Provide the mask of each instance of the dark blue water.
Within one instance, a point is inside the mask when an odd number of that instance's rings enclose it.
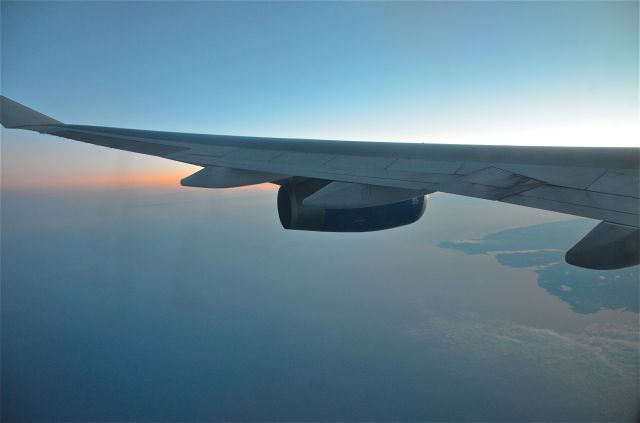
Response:
[[[144,189],[115,191],[4,191],[2,195],[2,419],[23,421],[100,420],[442,420],[473,421],[556,420],[634,420],[638,407],[638,267],[615,273],[579,271],[557,261],[561,251],[587,232],[596,222],[487,202],[442,195],[433,195],[423,220],[404,228],[369,234],[330,234],[284,231],[279,225],[275,207],[275,191],[216,191],[181,189]]]

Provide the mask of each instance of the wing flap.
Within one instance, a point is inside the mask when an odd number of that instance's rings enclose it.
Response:
[[[331,169],[350,170],[354,169],[372,171],[381,171],[394,162],[395,158],[391,157],[354,156],[348,155],[339,155],[323,164],[323,167]]]
[[[616,211],[629,214],[638,215],[640,211],[640,202],[634,198],[611,194],[548,185],[544,185],[523,193],[522,195],[538,199],[551,200],[581,206],[587,206],[604,210]]]
[[[581,189],[585,189],[605,173],[606,169],[597,167],[558,166],[514,164],[503,163],[493,165],[503,170],[538,180],[553,185],[558,185]]]
[[[451,175],[455,174],[457,170],[461,167],[463,163],[458,161],[443,161],[414,159],[406,159],[400,158],[387,167],[388,170],[393,171],[415,172],[428,173]]]
[[[305,166],[321,166],[337,156],[332,154],[312,153],[307,153],[289,152],[285,151],[284,153],[271,160],[274,164]]]
[[[638,199],[640,196],[640,173],[637,171],[607,170],[607,172],[587,188],[591,191],[594,191],[632,197]]]
[[[605,220],[614,223],[636,227],[640,226],[638,220],[638,215],[612,210],[599,208],[588,205],[578,204],[565,202],[557,199],[548,199],[530,196],[523,194],[518,194],[501,199],[500,201],[508,203],[551,211],[600,220]]]
[[[449,183],[443,184],[437,188],[439,191],[461,195],[469,196],[491,200],[498,200],[540,186],[542,182],[493,167],[487,167],[457,178]]]

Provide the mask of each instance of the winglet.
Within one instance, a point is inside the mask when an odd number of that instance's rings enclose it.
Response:
[[[63,123],[47,116],[3,96],[0,96],[0,123],[7,128],[15,128],[38,125],[58,125]]]

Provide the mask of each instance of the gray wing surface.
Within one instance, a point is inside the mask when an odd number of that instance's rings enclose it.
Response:
[[[263,182],[281,183],[289,178],[299,177],[378,187],[390,198],[389,189],[414,193],[442,192],[497,201],[596,219],[627,232],[639,228],[640,182],[640,148],[539,147],[429,144],[320,140],[191,134],[64,124],[2,96],[1,120],[5,127],[30,130],[112,148],[157,156],[201,166],[218,176],[195,174],[190,179],[200,181],[198,186],[233,186],[235,180],[243,181],[239,185]],[[219,181],[223,174],[226,179],[216,185],[214,179]],[[330,196],[325,195],[323,201],[331,203]],[[182,183],[189,186],[189,177]]]

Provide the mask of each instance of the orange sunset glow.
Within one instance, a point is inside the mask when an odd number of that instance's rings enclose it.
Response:
[[[189,175],[191,173],[182,171],[178,172],[172,171],[170,172],[151,172],[116,174],[106,174],[88,175],[80,177],[34,178],[23,179],[13,178],[3,178],[2,183],[2,188],[6,189],[47,188],[91,188],[114,189],[169,186],[180,187],[180,180]],[[228,189],[272,190],[277,189],[277,185],[266,183],[255,185]]]

